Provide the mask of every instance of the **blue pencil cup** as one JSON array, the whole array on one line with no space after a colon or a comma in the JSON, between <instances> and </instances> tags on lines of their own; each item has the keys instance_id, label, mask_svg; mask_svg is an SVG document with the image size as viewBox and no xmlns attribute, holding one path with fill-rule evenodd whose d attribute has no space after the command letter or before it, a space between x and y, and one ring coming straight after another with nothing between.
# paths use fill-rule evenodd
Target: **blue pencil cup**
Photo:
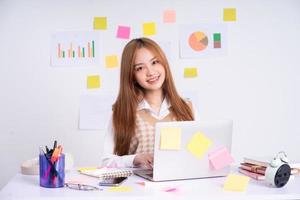
<instances>
[{"instance_id":1,"label":"blue pencil cup","mask_svg":"<svg viewBox=\"0 0 300 200\"><path fill-rule=\"evenodd\" d=\"M65 179L65 155L61 154L58 158L56 162L52 163L51 164L50 158L48 158L44 155L39 155L40 182L40 186L50 188L55 188L64 187Z\"/></svg>"}]
</instances>

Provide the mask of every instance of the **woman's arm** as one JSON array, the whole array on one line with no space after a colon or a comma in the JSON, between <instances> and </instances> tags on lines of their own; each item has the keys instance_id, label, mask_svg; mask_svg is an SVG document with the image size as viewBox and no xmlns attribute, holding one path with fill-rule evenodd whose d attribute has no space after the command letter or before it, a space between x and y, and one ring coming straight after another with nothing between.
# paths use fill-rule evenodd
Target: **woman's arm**
<instances>
[{"instance_id":1,"label":"woman's arm","mask_svg":"<svg viewBox=\"0 0 300 200\"><path fill-rule=\"evenodd\" d=\"M101 159L101 166L112 167L133 167L133 162L135 155L128 155L120 156L116 155L113 153L114 149L114 135L112 123L112 119L111 119L108 126L105 136L104 141L103 155Z\"/></svg>"}]
</instances>

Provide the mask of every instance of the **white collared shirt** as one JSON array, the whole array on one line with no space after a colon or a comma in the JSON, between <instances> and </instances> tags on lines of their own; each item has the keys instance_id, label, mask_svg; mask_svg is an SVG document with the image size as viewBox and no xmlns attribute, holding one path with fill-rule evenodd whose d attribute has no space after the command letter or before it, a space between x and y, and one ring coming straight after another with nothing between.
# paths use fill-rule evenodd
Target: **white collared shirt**
<instances>
[{"instance_id":1,"label":"white collared shirt","mask_svg":"<svg viewBox=\"0 0 300 200\"><path fill-rule=\"evenodd\" d=\"M135 155L136 154L130 155L118 156L113 153L114 149L114 135L112 123L112 119L111 117L105 137L104 142L104 149L103 153L101 166L120 167L133 167L133 162ZM144 98L139 104L137 108L138 111L144 109L148 111L155 118L159 120L163 119L165 117L170 113L169 109L170 105L165 98L163 101L159 112L156 112ZM198 119L198 114L197 110L193 107L193 111L194 113L195 119Z\"/></svg>"},{"instance_id":2,"label":"white collared shirt","mask_svg":"<svg viewBox=\"0 0 300 200\"><path fill-rule=\"evenodd\" d=\"M165 98L162 103L160 109L160 111L155 111L145 99L139 104L137 110L139 111L144 109L148 111L153 117L159 120L160 120L167 116L170 112L169 110L170 106L166 99L167 98Z\"/></svg>"}]
</instances>

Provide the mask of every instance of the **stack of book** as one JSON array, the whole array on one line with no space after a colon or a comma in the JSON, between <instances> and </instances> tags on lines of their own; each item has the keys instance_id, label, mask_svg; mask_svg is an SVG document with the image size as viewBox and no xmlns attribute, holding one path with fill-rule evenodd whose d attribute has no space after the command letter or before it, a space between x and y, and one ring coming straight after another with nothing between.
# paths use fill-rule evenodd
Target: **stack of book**
<instances>
[{"instance_id":1,"label":"stack of book","mask_svg":"<svg viewBox=\"0 0 300 200\"><path fill-rule=\"evenodd\" d=\"M269 165L271 160L271 158L256 157L257 158L251 157L245 157L239 168L239 172L252 178L258 180L264 180L265 178L265 173L266 169ZM300 174L300 164L295 162L294 162L289 163L289 164L291 168L291 175Z\"/></svg>"},{"instance_id":2,"label":"stack of book","mask_svg":"<svg viewBox=\"0 0 300 200\"><path fill-rule=\"evenodd\" d=\"M254 164L245 162L244 162L240 164L239 171L241 173L257 180L264 180L265 176L266 167L264 166Z\"/></svg>"}]
</instances>

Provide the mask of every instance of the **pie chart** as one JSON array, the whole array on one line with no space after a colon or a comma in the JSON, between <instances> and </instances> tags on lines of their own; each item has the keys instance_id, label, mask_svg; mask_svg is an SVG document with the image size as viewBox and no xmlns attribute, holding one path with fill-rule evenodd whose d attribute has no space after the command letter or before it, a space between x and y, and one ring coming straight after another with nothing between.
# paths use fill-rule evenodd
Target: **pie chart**
<instances>
[{"instance_id":1,"label":"pie chart","mask_svg":"<svg viewBox=\"0 0 300 200\"><path fill-rule=\"evenodd\" d=\"M190 35L188 41L189 39L189 44L192 49L196 51L202 51L207 47L208 43L208 39L206 35L202 32L195 32Z\"/></svg>"}]
</instances>

